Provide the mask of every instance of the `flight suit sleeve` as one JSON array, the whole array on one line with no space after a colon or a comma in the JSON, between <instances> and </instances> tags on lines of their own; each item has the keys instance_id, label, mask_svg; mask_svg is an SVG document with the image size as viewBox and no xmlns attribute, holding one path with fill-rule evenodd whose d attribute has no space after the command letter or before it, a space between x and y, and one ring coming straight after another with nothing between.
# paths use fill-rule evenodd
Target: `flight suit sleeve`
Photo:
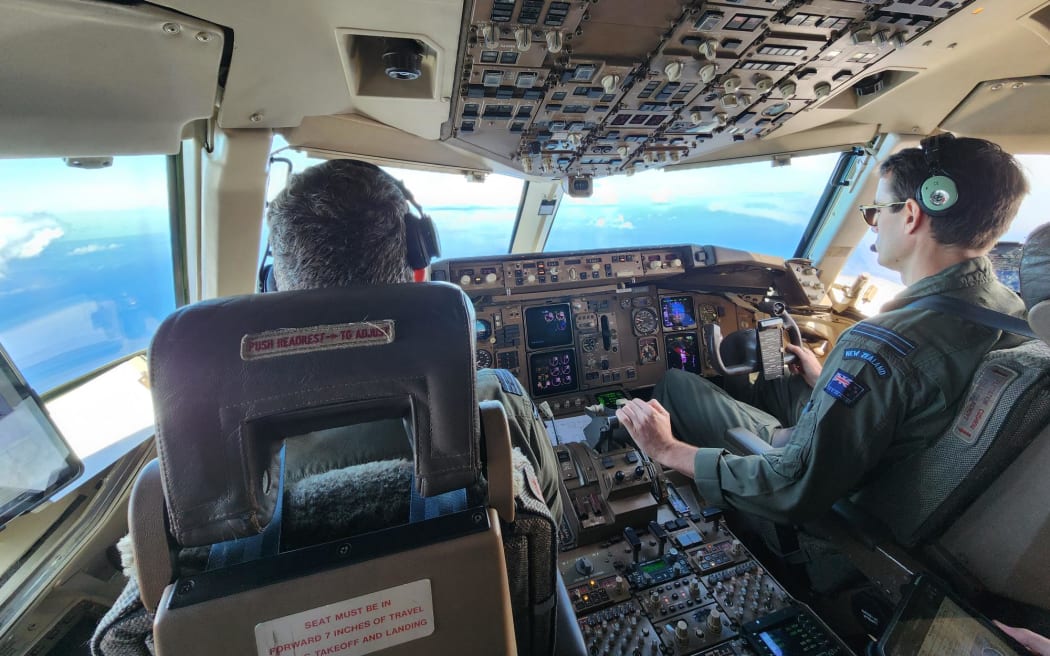
<instances>
[{"instance_id":1,"label":"flight suit sleeve","mask_svg":"<svg viewBox=\"0 0 1050 656\"><path fill-rule=\"evenodd\" d=\"M736 456L717 449L700 449L694 460L696 485L708 504L729 506L779 522L800 522L819 516L857 485L880 460L910 408L929 401L924 398L933 392L907 360L915 346L889 330L886 334L870 331L874 338L852 330L842 338L829 357L787 444L761 455Z\"/></svg>"},{"instance_id":2,"label":"flight suit sleeve","mask_svg":"<svg viewBox=\"0 0 1050 656\"><path fill-rule=\"evenodd\" d=\"M562 520L562 501L560 497L560 472L552 444L542 420L532 400L513 375L505 370L482 369L477 372L477 394L479 400L497 400L503 405L507 415L508 425L512 446L520 448L535 470L545 500L558 526Z\"/></svg>"}]
</instances>

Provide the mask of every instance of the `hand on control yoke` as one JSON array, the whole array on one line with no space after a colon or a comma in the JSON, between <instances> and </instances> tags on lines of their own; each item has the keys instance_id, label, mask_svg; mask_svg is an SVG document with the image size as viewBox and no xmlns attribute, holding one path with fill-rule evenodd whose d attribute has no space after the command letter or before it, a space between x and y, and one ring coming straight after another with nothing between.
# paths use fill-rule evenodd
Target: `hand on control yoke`
<instances>
[{"instance_id":1,"label":"hand on control yoke","mask_svg":"<svg viewBox=\"0 0 1050 656\"><path fill-rule=\"evenodd\" d=\"M801 374L809 387L813 388L822 371L822 365L815 355L808 348L797 346L793 344L787 344L785 348L797 358L796 362L790 365L792 373Z\"/></svg>"}]
</instances>

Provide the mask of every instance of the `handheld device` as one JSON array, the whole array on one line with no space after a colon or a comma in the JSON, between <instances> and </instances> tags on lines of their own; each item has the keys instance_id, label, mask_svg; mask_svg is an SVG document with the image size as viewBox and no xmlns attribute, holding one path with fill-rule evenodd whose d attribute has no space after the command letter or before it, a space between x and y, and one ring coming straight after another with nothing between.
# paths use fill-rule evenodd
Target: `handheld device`
<instances>
[{"instance_id":1,"label":"handheld device","mask_svg":"<svg viewBox=\"0 0 1050 656\"><path fill-rule=\"evenodd\" d=\"M0 345L0 482L0 528L21 514L45 502L56 492L77 478L83 472L83 466L50 419L40 399L21 375L4 349Z\"/></svg>"},{"instance_id":2,"label":"handheld device","mask_svg":"<svg viewBox=\"0 0 1050 656\"><path fill-rule=\"evenodd\" d=\"M783 342L784 320L779 317L759 320L757 326L757 335L759 356L762 375L767 381L782 377L785 363Z\"/></svg>"},{"instance_id":3,"label":"handheld device","mask_svg":"<svg viewBox=\"0 0 1050 656\"><path fill-rule=\"evenodd\" d=\"M961 654L977 656L1018 656L1029 653L1026 649L1001 631L992 623L929 577L919 576L901 601L877 646L879 656L932 656L938 654Z\"/></svg>"}]
</instances>

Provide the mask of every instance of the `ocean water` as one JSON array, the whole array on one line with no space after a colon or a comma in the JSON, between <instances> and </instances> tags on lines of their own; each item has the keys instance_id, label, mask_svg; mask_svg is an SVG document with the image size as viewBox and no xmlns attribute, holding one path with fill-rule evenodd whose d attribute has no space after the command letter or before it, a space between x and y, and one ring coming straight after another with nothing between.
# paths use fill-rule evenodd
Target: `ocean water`
<instances>
[{"instance_id":1,"label":"ocean water","mask_svg":"<svg viewBox=\"0 0 1050 656\"><path fill-rule=\"evenodd\" d=\"M97 216L75 220L62 216L66 232L33 257L4 261L0 280L0 341L36 390L44 392L132 352L147 348L158 325L175 307L169 234L158 229L165 227L166 213L151 212L142 216L114 216L110 224L121 229L122 237L104 229L107 217ZM729 211L713 212L687 203L656 205L626 205L595 207L563 207L548 241L547 251L629 247L681 243L710 244L786 257L792 255L802 231L801 225ZM492 209L466 206L432 211L440 230L444 258L507 252L513 223L493 219ZM140 232L127 235L132 226Z\"/></svg>"},{"instance_id":2,"label":"ocean water","mask_svg":"<svg viewBox=\"0 0 1050 656\"><path fill-rule=\"evenodd\" d=\"M170 237L165 233L148 233L130 236L84 239L62 237L53 241L36 257L8 260L0 285L0 340L31 385L39 392L43 392L125 355L147 347L158 325L175 307Z\"/></svg>"}]
</instances>

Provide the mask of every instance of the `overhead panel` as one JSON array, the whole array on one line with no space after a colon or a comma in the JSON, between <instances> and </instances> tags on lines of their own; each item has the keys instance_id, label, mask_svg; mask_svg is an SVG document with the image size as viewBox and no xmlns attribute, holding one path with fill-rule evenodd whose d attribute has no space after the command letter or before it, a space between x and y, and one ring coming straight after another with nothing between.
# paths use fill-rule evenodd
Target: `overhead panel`
<instances>
[{"instance_id":1,"label":"overhead panel","mask_svg":"<svg viewBox=\"0 0 1050 656\"><path fill-rule=\"evenodd\" d=\"M697 2L614 0L563 2L552 0L480 0L473 8L461 68L452 129L453 139L527 174L551 177L600 176L634 172L695 159L740 142L770 138L788 119L865 78L862 73L971 1L743 0L719 2Z\"/></svg>"}]
</instances>

